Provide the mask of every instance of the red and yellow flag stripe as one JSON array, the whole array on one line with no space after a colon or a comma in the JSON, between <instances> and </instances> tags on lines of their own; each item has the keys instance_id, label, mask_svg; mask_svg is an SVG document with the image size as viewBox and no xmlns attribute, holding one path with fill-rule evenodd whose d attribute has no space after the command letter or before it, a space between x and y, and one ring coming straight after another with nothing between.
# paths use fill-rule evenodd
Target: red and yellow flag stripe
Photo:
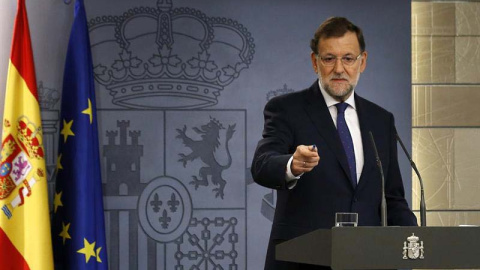
<instances>
[{"instance_id":1,"label":"red and yellow flag stripe","mask_svg":"<svg viewBox=\"0 0 480 270\"><path fill-rule=\"evenodd\" d=\"M34 65L27 14L24 0L18 0L18 8L15 21L5 97L2 139L2 151L0 167L0 269L53 269L53 259L51 243L47 188L47 173L45 167L42 130L41 126L40 109L37 92Z\"/></svg>"}]
</instances>

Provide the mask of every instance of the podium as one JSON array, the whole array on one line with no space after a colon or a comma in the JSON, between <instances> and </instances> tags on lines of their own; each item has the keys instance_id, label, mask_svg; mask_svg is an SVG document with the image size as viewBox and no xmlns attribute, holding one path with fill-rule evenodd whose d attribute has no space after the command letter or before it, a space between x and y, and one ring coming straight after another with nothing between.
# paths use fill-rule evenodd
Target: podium
<instances>
[{"instance_id":1,"label":"podium","mask_svg":"<svg viewBox=\"0 0 480 270\"><path fill-rule=\"evenodd\" d=\"M276 246L276 259L279 260L317 265L330 266L333 270L348 269L467 269L480 268L480 227L335 227L331 229L320 229L282 243Z\"/></svg>"}]
</instances>

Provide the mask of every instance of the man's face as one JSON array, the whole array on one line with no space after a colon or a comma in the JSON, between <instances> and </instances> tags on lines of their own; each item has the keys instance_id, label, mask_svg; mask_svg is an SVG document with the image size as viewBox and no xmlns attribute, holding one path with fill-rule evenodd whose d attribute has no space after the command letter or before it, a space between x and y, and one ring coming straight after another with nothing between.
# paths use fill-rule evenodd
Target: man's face
<instances>
[{"instance_id":1,"label":"man's face","mask_svg":"<svg viewBox=\"0 0 480 270\"><path fill-rule=\"evenodd\" d=\"M358 82L360 75L366 68L367 53L365 52L361 53L360 46L356 34L353 32L347 32L343 37L323 38L319 40L318 49L318 55L315 55L312 51L311 58L315 73L317 73L321 84L327 93L335 99L339 101L345 101L351 94ZM360 57L350 66L346 65L341 59L343 57L353 59L360 55ZM337 58L334 62L332 66L326 65L322 59L330 58Z\"/></svg>"}]
</instances>

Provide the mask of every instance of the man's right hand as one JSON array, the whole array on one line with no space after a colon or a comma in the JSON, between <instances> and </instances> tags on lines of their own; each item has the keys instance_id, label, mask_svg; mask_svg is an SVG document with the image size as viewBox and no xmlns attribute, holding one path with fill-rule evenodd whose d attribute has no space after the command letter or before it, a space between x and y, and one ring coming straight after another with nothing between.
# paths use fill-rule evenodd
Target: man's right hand
<instances>
[{"instance_id":1,"label":"man's right hand","mask_svg":"<svg viewBox=\"0 0 480 270\"><path fill-rule=\"evenodd\" d=\"M303 173L311 171L315 166L317 166L320 159L316 145L305 146L307 145L298 145L295 152L293 155L291 166L291 171L293 175L297 176Z\"/></svg>"}]
</instances>

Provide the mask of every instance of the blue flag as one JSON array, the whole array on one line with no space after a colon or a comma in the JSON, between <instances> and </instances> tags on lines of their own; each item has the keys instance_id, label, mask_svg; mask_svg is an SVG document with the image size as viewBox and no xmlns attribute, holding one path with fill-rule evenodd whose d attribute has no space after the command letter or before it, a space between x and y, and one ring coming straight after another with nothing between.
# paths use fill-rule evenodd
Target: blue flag
<instances>
[{"instance_id":1,"label":"blue flag","mask_svg":"<svg viewBox=\"0 0 480 270\"><path fill-rule=\"evenodd\" d=\"M77 0L75 4L75 16L72 28L67 52L64 76L61 111L59 145L56 174L56 184L54 200L52 235L54 246L55 269L108 269L104 217L102 186L100 164L93 70L88 28L83 0Z\"/></svg>"}]
</instances>

